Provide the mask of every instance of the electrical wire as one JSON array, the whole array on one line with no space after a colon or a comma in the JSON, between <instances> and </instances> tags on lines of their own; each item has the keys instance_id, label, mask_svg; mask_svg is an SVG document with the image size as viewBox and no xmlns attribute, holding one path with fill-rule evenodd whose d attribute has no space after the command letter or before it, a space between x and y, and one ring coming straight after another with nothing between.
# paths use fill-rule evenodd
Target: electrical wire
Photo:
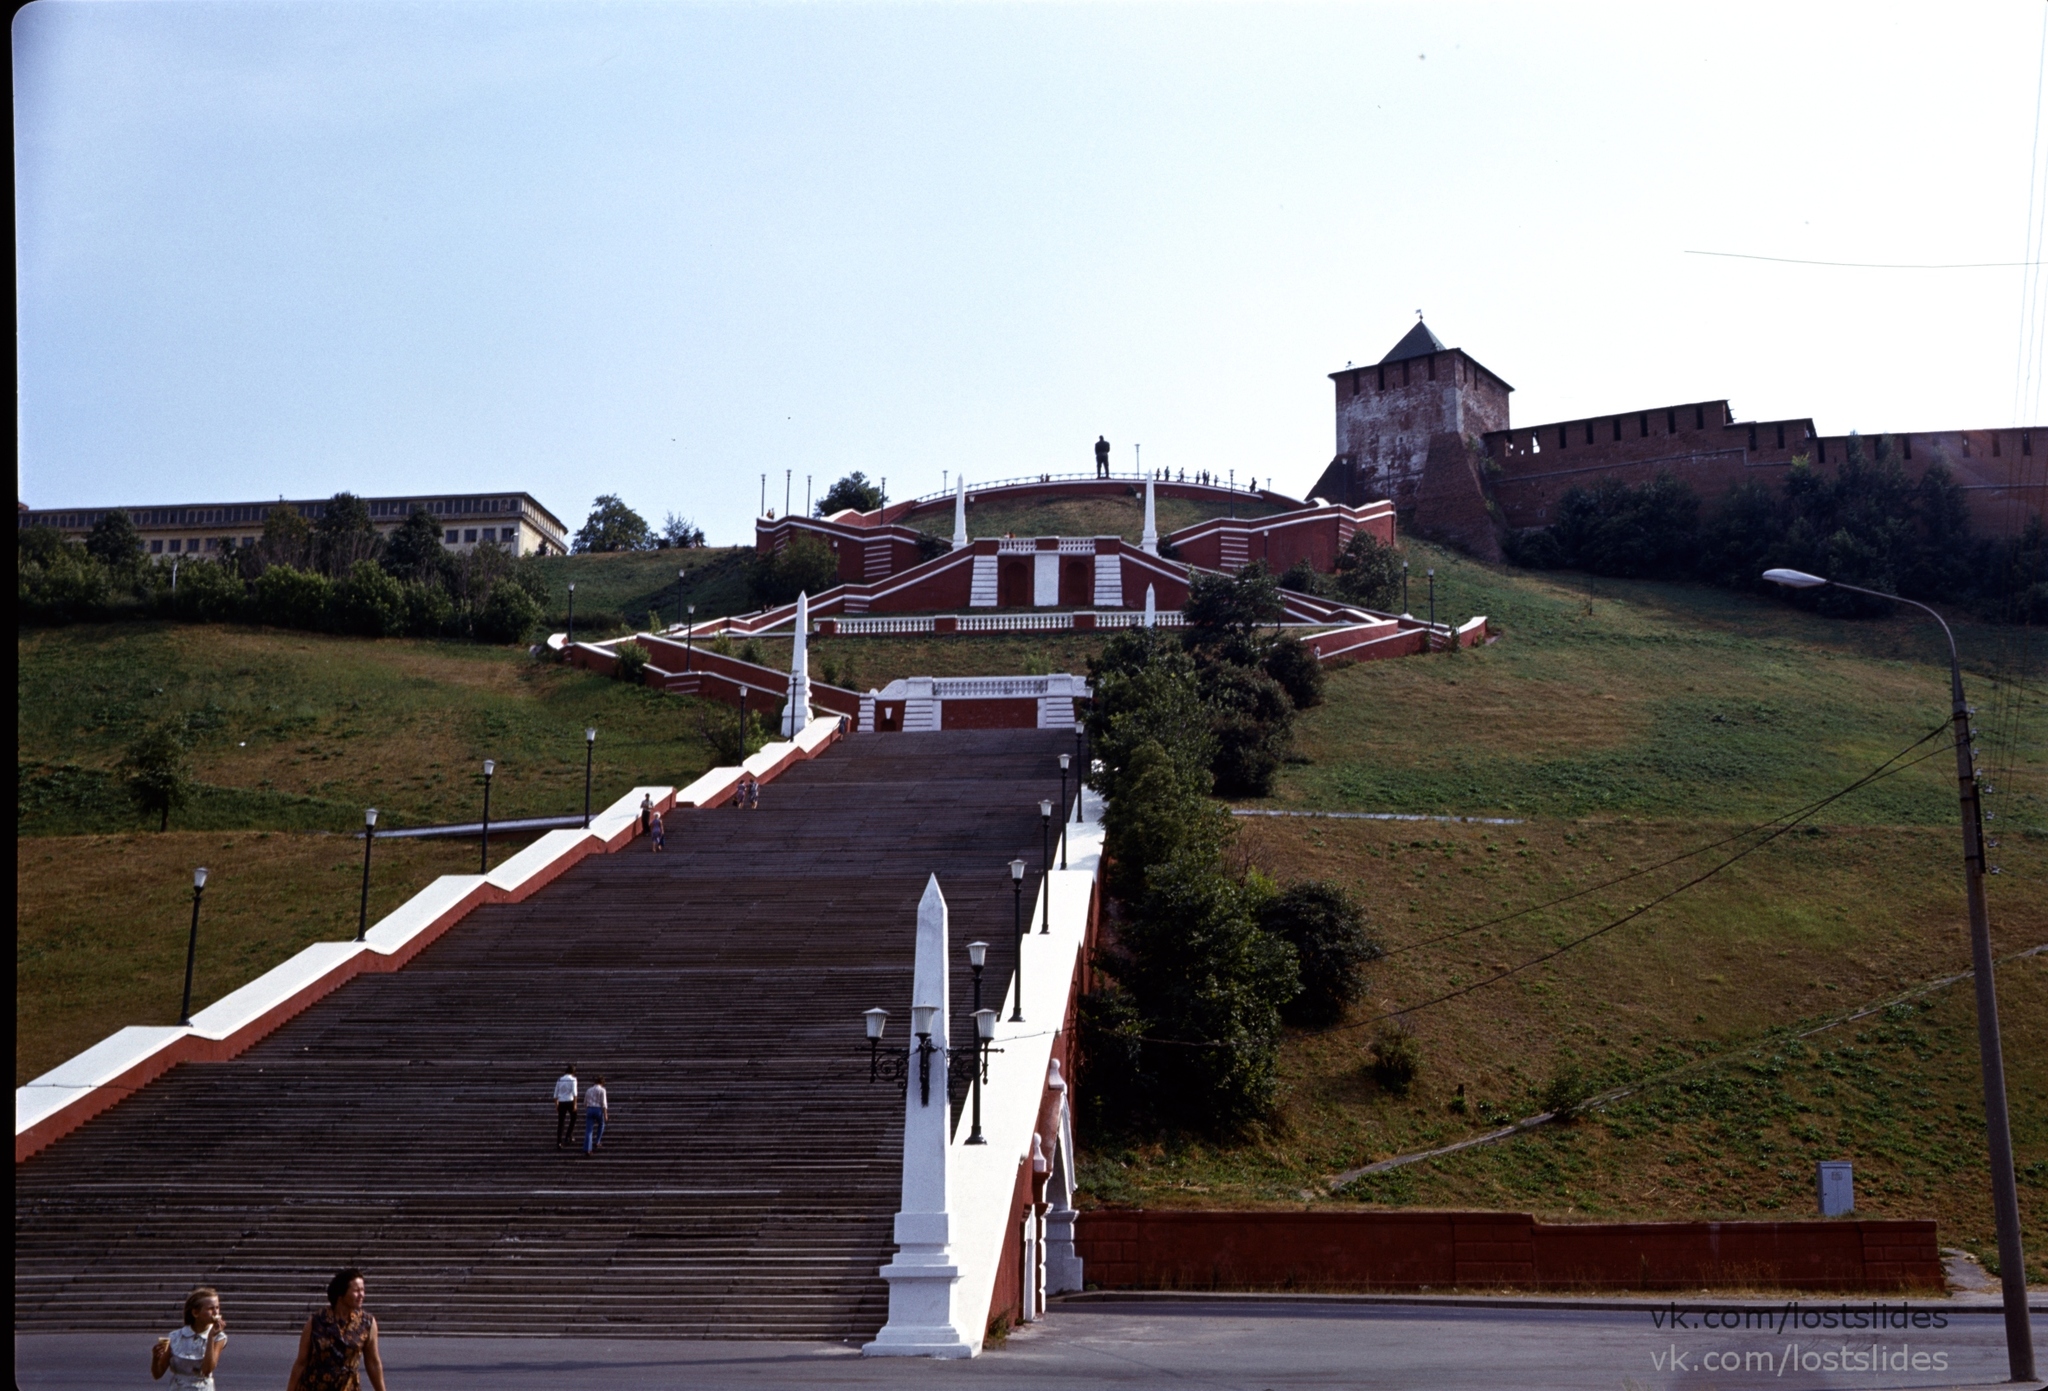
<instances>
[{"instance_id":1,"label":"electrical wire","mask_svg":"<svg viewBox=\"0 0 2048 1391\"><path fill-rule=\"evenodd\" d=\"M1812 803L1706 844L1687 850L1656 863L1519 910L1387 951L1383 955L1389 958L1454 939L1596 893L1750 836L1789 818L1803 819L1848 792L1886 775L1891 765L1949 728L1949 721L1945 721L1932 728L1918 740L1900 750L1848 788Z\"/></svg>"}]
</instances>

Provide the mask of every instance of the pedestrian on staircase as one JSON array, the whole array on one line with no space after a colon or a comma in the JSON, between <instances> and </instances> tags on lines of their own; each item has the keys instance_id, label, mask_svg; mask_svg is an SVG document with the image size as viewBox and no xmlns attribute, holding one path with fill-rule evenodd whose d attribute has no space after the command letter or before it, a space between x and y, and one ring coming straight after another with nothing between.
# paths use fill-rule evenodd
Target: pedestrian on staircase
<instances>
[{"instance_id":1,"label":"pedestrian on staircase","mask_svg":"<svg viewBox=\"0 0 2048 1391\"><path fill-rule=\"evenodd\" d=\"M651 794L643 794L643 799L639 810L640 830L641 834L647 834L650 828L650 819L654 813Z\"/></svg>"},{"instance_id":2,"label":"pedestrian on staircase","mask_svg":"<svg viewBox=\"0 0 2048 1391\"><path fill-rule=\"evenodd\" d=\"M596 1148L602 1147L603 1135L608 1119L608 1100L604 1076L599 1076L585 1094L585 1152L588 1156Z\"/></svg>"},{"instance_id":3,"label":"pedestrian on staircase","mask_svg":"<svg viewBox=\"0 0 2048 1391\"><path fill-rule=\"evenodd\" d=\"M350 1267L338 1273L327 1285L328 1306L315 1312L306 1322L286 1391L360 1391L359 1370L367 1373L373 1391L386 1391L376 1319L365 1311L365 1282L361 1271Z\"/></svg>"},{"instance_id":4,"label":"pedestrian on staircase","mask_svg":"<svg viewBox=\"0 0 2048 1391\"><path fill-rule=\"evenodd\" d=\"M651 852L658 853L665 849L665 828L661 814L657 811L652 814L650 826L651 834Z\"/></svg>"},{"instance_id":5,"label":"pedestrian on staircase","mask_svg":"<svg viewBox=\"0 0 2048 1391\"><path fill-rule=\"evenodd\" d=\"M758 809L760 801L759 778L749 773L747 781L747 806L748 810Z\"/></svg>"},{"instance_id":6,"label":"pedestrian on staircase","mask_svg":"<svg viewBox=\"0 0 2048 1391\"><path fill-rule=\"evenodd\" d=\"M214 1391L213 1373L223 1353L227 1335L216 1290L203 1286L192 1290L185 1302L185 1323L157 1342L152 1349L151 1369L153 1379L162 1379L168 1371L175 1391Z\"/></svg>"},{"instance_id":7,"label":"pedestrian on staircase","mask_svg":"<svg viewBox=\"0 0 2048 1391\"><path fill-rule=\"evenodd\" d=\"M557 1130L556 1147L560 1149L573 1142L579 1086L572 1061L567 1066L564 1074L558 1078L554 1088L554 1097L557 1109Z\"/></svg>"}]
</instances>

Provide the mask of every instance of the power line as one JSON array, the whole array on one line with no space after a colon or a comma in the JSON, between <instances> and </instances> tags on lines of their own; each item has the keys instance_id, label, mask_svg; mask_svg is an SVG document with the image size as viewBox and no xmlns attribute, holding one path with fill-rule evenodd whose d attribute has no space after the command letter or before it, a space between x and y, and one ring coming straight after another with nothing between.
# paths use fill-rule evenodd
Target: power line
<instances>
[{"instance_id":1,"label":"power line","mask_svg":"<svg viewBox=\"0 0 2048 1391\"><path fill-rule=\"evenodd\" d=\"M1339 1027L1343 1029L1354 1029L1417 1012L1479 990L1557 957L1634 920L1652 909L1710 878L1790 831L1811 815L1809 810L1756 842L1713 866L1703 873L1600 927L1552 950L1481 980L1416 1005L1391 1011ZM1868 775L1825 800L1823 806L1882 776L1889 776L1948 750L1936 748L1888 772Z\"/></svg>"},{"instance_id":2,"label":"power line","mask_svg":"<svg viewBox=\"0 0 2048 1391\"><path fill-rule=\"evenodd\" d=\"M1779 257L1756 254L1687 249L1682 254L1735 259L1745 259L1777 263L1846 268L1933 270L2008 268L2040 266L2042 262L2038 259L2014 262L1940 263L1871 263ZM2038 248L2032 248L2032 254L2038 255Z\"/></svg>"},{"instance_id":3,"label":"power line","mask_svg":"<svg viewBox=\"0 0 2048 1391\"><path fill-rule=\"evenodd\" d=\"M1790 818L1803 819L1850 791L1889 774L1884 770L1950 727L1945 721L1879 765L1850 787L1805 806L1711 842L1677 854L1662 861L1523 909L1385 952L1390 957L1444 942L1581 898L1742 839Z\"/></svg>"}]
</instances>

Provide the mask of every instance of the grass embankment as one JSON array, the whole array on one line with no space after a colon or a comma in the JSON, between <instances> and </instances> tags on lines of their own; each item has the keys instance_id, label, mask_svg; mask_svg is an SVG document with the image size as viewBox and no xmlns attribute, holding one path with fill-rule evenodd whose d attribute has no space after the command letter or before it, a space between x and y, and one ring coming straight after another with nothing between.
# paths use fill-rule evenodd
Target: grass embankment
<instances>
[{"instance_id":1,"label":"grass embankment","mask_svg":"<svg viewBox=\"0 0 2048 1391\"><path fill-rule=\"evenodd\" d=\"M969 536L1119 536L1135 545L1141 538L1143 527L1143 485L1134 483L1124 496L1088 496L1060 499L1000 500L968 504L967 519ZM1155 497L1155 520L1162 537L1181 528L1219 516L1232 516L1231 504L1160 495ZM935 536L950 537L953 533L953 513L949 507L913 517L906 525ZM1242 519L1274 515L1286 508L1248 495L1239 495L1234 514Z\"/></svg>"},{"instance_id":2,"label":"grass embankment","mask_svg":"<svg viewBox=\"0 0 2048 1391\"><path fill-rule=\"evenodd\" d=\"M1597 886L1836 791L1918 737L1946 715L1945 661L1909 621L1845 625L1713 590L1501 575L1417 547L1413 560L1439 566L1439 616L1489 612L1506 633L1496 646L1451 656L1361 665L1332 673L1329 703L1302 718L1297 744L1309 761L1287 767L1267 807L1523 817L1515 826L1247 819L1238 852L1280 879L1333 878L1357 892L1391 957L1371 968L1369 994L1342 1029L1290 1038L1283 1052L1283 1101L1273 1130L1239 1146L1180 1143L1088 1155L1083 1180L1096 1200L1164 1205L1355 1204L1509 1207L1565 1217L1753 1217L1810 1213L1814 1160L1853 1159L1862 1212L1939 1218L1946 1239L1992 1253L1972 1007L1967 981L1896 1011L1791 1043L1784 1034L1967 966L1952 758L1946 751L1832 805L1816 819L1646 915L1509 980L1405 1016L1422 1049L1423 1073L1406 1097L1379 1091L1366 1068L1374 1015L1424 1003L1562 946L1697 875L1738 845L1607 887ZM2007 953L2048 941L2048 832L2043 829L2043 699L2038 689L1991 685L2012 633L1961 631L1982 726L1997 712L1999 875L1989 881L1997 947ZM2048 961L2034 957L2001 972L2008 1079L2029 1229L2048 1218ZM1552 1077L1575 1068L1594 1089L1659 1077L1687 1063L1697 1070L1586 1119L1325 1192L1329 1175L1378 1159L1440 1145L1541 1110ZM1426 940L1591 888L1583 897L1426 947Z\"/></svg>"},{"instance_id":3,"label":"grass embankment","mask_svg":"<svg viewBox=\"0 0 2048 1391\"><path fill-rule=\"evenodd\" d=\"M26 632L18 636L17 1081L123 1025L175 1019L193 866L210 867L195 1005L207 1004L313 940L352 934L358 904L361 809L375 804L385 828L473 820L480 810L480 761L494 758L493 818L574 814L583 808L584 727L596 726L592 799L601 807L639 783L683 783L714 763L698 722L723 710L529 659L524 652L459 643L355 639L224 626L123 623ZM122 791L116 767L129 740L154 721L185 730L198 793L164 836L134 811ZM379 842L372 912L387 911L440 873L474 870L476 843ZM519 844L493 836L494 863Z\"/></svg>"},{"instance_id":4,"label":"grass embankment","mask_svg":"<svg viewBox=\"0 0 2048 1391\"><path fill-rule=\"evenodd\" d=\"M596 638L647 627L651 610L664 626L680 621L677 572L685 572L680 603L696 605L698 620L755 609L748 585L748 564L754 548L742 547L575 554L545 558L535 562L550 585L548 627L562 632L567 620L569 582L576 584L576 625L579 638Z\"/></svg>"}]
</instances>

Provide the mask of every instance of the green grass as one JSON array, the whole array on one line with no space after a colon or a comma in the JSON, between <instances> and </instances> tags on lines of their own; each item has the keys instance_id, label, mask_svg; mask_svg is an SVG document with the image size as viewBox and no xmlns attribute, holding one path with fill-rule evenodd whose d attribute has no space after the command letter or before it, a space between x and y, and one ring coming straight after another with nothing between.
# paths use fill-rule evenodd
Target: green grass
<instances>
[{"instance_id":1,"label":"green grass","mask_svg":"<svg viewBox=\"0 0 2048 1391\"><path fill-rule=\"evenodd\" d=\"M560 632L566 621L569 583L575 583L578 637L596 637L647 626L649 610L658 610L663 624L678 622L677 571L686 572L681 603L695 603L700 620L754 609L747 583L748 564L754 548L745 547L578 554L545 558L535 562L550 584L549 625Z\"/></svg>"},{"instance_id":2,"label":"green grass","mask_svg":"<svg viewBox=\"0 0 2048 1391\"><path fill-rule=\"evenodd\" d=\"M1134 544L1140 540L1143 527L1142 485L1134 485L1127 496L1086 496L1063 499L998 500L984 504L968 503L967 517L969 536L1082 536L1117 535ZM1160 535L1218 516L1231 516L1230 504L1163 496L1155 497L1155 517ZM916 516L906 524L928 534L950 538L953 533L953 512L950 507ZM1244 518L1272 515L1287 509L1257 498L1239 497L1234 515Z\"/></svg>"},{"instance_id":3,"label":"green grass","mask_svg":"<svg viewBox=\"0 0 2048 1391\"><path fill-rule=\"evenodd\" d=\"M168 721L188 731L199 792L192 807L173 816L173 829L352 830L366 805L377 805L393 827L474 819L480 810L482 759L494 758L493 815L509 817L576 813L582 808L585 725L597 727L593 782L600 806L639 782L686 782L713 762L697 725L707 706L528 658L524 651L449 642L354 639L236 627L125 623L23 632L18 638L18 816L23 834L71 834L144 828L112 776L128 742L151 721Z\"/></svg>"}]
</instances>

